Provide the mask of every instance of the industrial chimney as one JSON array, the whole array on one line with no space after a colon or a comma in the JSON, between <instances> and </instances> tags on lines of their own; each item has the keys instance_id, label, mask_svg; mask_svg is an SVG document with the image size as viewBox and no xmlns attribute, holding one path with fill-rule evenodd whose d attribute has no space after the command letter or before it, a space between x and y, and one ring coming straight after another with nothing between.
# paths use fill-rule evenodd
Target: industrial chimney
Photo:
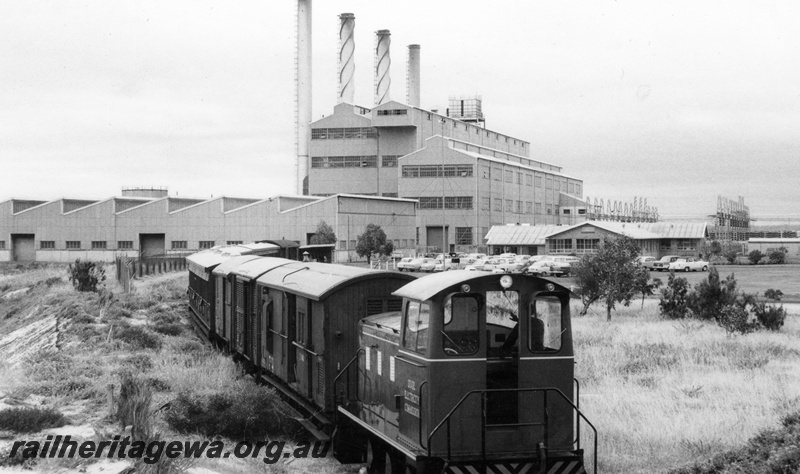
<instances>
[{"instance_id":1,"label":"industrial chimney","mask_svg":"<svg viewBox=\"0 0 800 474\"><path fill-rule=\"evenodd\" d=\"M391 63L390 56L390 30L377 30L376 35L375 60L375 94L374 103L376 106L384 103L390 100L389 92L391 83L390 72L390 67Z\"/></svg>"},{"instance_id":2,"label":"industrial chimney","mask_svg":"<svg viewBox=\"0 0 800 474\"><path fill-rule=\"evenodd\" d=\"M420 107L420 45L416 44L408 45L407 83L407 104L414 107Z\"/></svg>"},{"instance_id":3,"label":"industrial chimney","mask_svg":"<svg viewBox=\"0 0 800 474\"><path fill-rule=\"evenodd\" d=\"M297 135L296 139L297 155L297 195L303 195L308 194L308 186L307 182L309 161L310 126L312 113L312 44L312 0L297 0L297 20L296 83L297 90L296 115L296 127Z\"/></svg>"},{"instance_id":4,"label":"industrial chimney","mask_svg":"<svg viewBox=\"0 0 800 474\"><path fill-rule=\"evenodd\" d=\"M350 104L354 104L354 30L355 16L351 13L343 13L339 15L340 22L339 39L339 88L338 103L344 102Z\"/></svg>"}]
</instances>

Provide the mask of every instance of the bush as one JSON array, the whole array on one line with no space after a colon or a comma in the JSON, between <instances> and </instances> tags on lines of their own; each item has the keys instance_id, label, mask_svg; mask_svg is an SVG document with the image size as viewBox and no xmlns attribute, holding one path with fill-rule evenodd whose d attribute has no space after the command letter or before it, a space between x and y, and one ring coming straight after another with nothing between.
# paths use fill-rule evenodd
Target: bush
<instances>
[{"instance_id":1,"label":"bush","mask_svg":"<svg viewBox=\"0 0 800 474\"><path fill-rule=\"evenodd\" d=\"M76 290L82 292L98 292L98 285L106 279L105 272L102 263L97 263L89 261L82 261L78 258L74 264L70 265L68 269L69 273L69 278Z\"/></svg>"},{"instance_id":2,"label":"bush","mask_svg":"<svg viewBox=\"0 0 800 474\"><path fill-rule=\"evenodd\" d=\"M764 293L764 297L768 299L776 301L780 301L783 295L782 291L778 289L767 289Z\"/></svg>"},{"instance_id":3,"label":"bush","mask_svg":"<svg viewBox=\"0 0 800 474\"><path fill-rule=\"evenodd\" d=\"M674 272L671 271L665 287L661 289L661 297L659 303L659 307L662 315L669 319L683 319L688 315L689 311L687 303L687 295L689 291L688 280L680 277L676 277Z\"/></svg>"},{"instance_id":4,"label":"bush","mask_svg":"<svg viewBox=\"0 0 800 474\"><path fill-rule=\"evenodd\" d=\"M687 304L693 315L699 319L710 320L716 320L719 316L723 308L730 306L736 303L738 294L737 284L733 274L729 275L724 282L720 280L719 273L715 267L710 267L707 278L696 285L694 291L687 296Z\"/></svg>"},{"instance_id":5,"label":"bush","mask_svg":"<svg viewBox=\"0 0 800 474\"><path fill-rule=\"evenodd\" d=\"M160 349L162 342L159 336L155 334L151 331L141 326L127 326L115 331L115 337L129 344L135 348L142 349Z\"/></svg>"},{"instance_id":6,"label":"bush","mask_svg":"<svg viewBox=\"0 0 800 474\"><path fill-rule=\"evenodd\" d=\"M67 424L67 419L58 411L52 408L43 408L27 407L25 408L13 408L0 411L0 429L8 430L19 433L31 433L38 432L44 429L61 427Z\"/></svg>"},{"instance_id":7,"label":"bush","mask_svg":"<svg viewBox=\"0 0 800 474\"><path fill-rule=\"evenodd\" d=\"M120 392L117 402L116 418L119 422L122 430L131 425L131 435L134 441L147 440L153 435L151 404L152 396L150 385L146 380L138 378L130 373L125 373L121 375Z\"/></svg>"},{"instance_id":8,"label":"bush","mask_svg":"<svg viewBox=\"0 0 800 474\"><path fill-rule=\"evenodd\" d=\"M298 432L298 425L292 418L287 416L279 410L280 402L273 390L250 383L242 383L237 387L227 387L224 391L202 395L183 392L171 403L170 410L165 413L165 420L176 431L189 434L198 433L207 437L221 436L237 440L261 440L268 437L293 435Z\"/></svg>"},{"instance_id":9,"label":"bush","mask_svg":"<svg viewBox=\"0 0 800 474\"><path fill-rule=\"evenodd\" d=\"M765 255L759 250L756 249L748 253L748 260L754 265L758 265L759 261L763 259Z\"/></svg>"},{"instance_id":10,"label":"bush","mask_svg":"<svg viewBox=\"0 0 800 474\"><path fill-rule=\"evenodd\" d=\"M94 381L103 374L103 370L98 366L97 361L89 360L77 360L61 352L53 351L35 353L25 360L25 372L32 382L31 387L32 393L47 396L70 396L82 399L87 399L100 395L94 386Z\"/></svg>"},{"instance_id":11,"label":"bush","mask_svg":"<svg viewBox=\"0 0 800 474\"><path fill-rule=\"evenodd\" d=\"M785 264L785 256L787 252L787 248L781 247L775 250L769 251L767 255L770 263L775 264Z\"/></svg>"},{"instance_id":12,"label":"bush","mask_svg":"<svg viewBox=\"0 0 800 474\"><path fill-rule=\"evenodd\" d=\"M758 327L758 322L751 320L750 314L745 307L738 305L729 305L721 308L717 320L718 324L726 330L730 334L737 332L741 334L746 334L755 331Z\"/></svg>"},{"instance_id":13,"label":"bush","mask_svg":"<svg viewBox=\"0 0 800 474\"><path fill-rule=\"evenodd\" d=\"M787 313L783 306L768 305L762 301L757 301L753 297L752 310L761 326L769 330L778 331L784 324ZM767 290L768 292L773 290Z\"/></svg>"},{"instance_id":14,"label":"bush","mask_svg":"<svg viewBox=\"0 0 800 474\"><path fill-rule=\"evenodd\" d=\"M728 263L733 264L737 262L738 255L738 251L734 249L731 248L726 250L722 253L722 255L726 260Z\"/></svg>"}]
</instances>

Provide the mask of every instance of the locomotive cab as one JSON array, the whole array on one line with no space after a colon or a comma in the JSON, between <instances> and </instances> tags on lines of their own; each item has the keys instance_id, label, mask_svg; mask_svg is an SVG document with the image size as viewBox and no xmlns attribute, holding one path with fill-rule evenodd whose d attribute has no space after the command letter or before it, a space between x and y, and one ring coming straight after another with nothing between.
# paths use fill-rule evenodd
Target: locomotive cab
<instances>
[{"instance_id":1,"label":"locomotive cab","mask_svg":"<svg viewBox=\"0 0 800 474\"><path fill-rule=\"evenodd\" d=\"M404 463L420 471L462 472L492 466L513 471L559 467L559 472L583 472L583 454L575 437L579 414L573 394L574 361L571 334L568 289L547 280L527 275L478 274L461 270L420 278L394 292L404 298L401 312L370 317L361 322L363 358L359 363L359 402L346 411L379 434L371 442L385 451L395 467Z\"/></svg>"}]
</instances>

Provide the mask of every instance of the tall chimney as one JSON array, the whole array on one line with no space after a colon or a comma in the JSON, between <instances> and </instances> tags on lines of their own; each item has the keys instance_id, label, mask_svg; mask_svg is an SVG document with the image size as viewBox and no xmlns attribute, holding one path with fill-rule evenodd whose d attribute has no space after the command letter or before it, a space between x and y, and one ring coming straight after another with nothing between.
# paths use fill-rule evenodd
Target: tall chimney
<instances>
[{"instance_id":1,"label":"tall chimney","mask_svg":"<svg viewBox=\"0 0 800 474\"><path fill-rule=\"evenodd\" d=\"M353 104L354 100L354 30L355 16L351 13L342 13L339 17L340 21L339 40L339 88L338 103L343 102Z\"/></svg>"},{"instance_id":2,"label":"tall chimney","mask_svg":"<svg viewBox=\"0 0 800 474\"><path fill-rule=\"evenodd\" d=\"M375 94L374 103L376 106L384 103L390 100L389 92L391 83L390 73L389 69L391 64L390 55L390 30L377 30L376 35L375 60Z\"/></svg>"},{"instance_id":3,"label":"tall chimney","mask_svg":"<svg viewBox=\"0 0 800 474\"><path fill-rule=\"evenodd\" d=\"M408 45L407 85L407 104L414 107L420 107L420 45L416 44Z\"/></svg>"},{"instance_id":4,"label":"tall chimney","mask_svg":"<svg viewBox=\"0 0 800 474\"><path fill-rule=\"evenodd\" d=\"M312 112L312 29L312 0L297 0L297 24L296 83L297 92L296 115L296 127L297 135L296 139L297 155L297 195L303 195L308 194L309 143L310 139L310 127Z\"/></svg>"}]
</instances>

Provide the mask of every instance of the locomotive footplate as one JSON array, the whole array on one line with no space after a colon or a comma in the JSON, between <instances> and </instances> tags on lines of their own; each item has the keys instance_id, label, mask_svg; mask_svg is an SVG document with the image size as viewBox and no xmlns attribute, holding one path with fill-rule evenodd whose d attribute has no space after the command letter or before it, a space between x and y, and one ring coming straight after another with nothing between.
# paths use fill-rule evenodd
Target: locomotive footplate
<instances>
[{"instance_id":1,"label":"locomotive footplate","mask_svg":"<svg viewBox=\"0 0 800 474\"><path fill-rule=\"evenodd\" d=\"M582 450L571 452L552 452L547 454L542 467L542 458L510 459L501 460L497 459L484 462L480 460L453 460L446 464L442 472L456 474L585 474L586 472L583 462L583 454Z\"/></svg>"}]
</instances>

